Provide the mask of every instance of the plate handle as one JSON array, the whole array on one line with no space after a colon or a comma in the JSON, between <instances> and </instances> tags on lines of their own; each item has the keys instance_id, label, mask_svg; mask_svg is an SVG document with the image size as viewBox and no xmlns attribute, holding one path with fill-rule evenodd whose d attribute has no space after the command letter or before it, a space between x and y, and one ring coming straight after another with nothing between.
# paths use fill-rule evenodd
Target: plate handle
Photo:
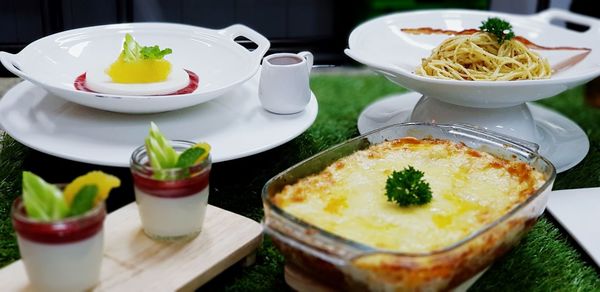
<instances>
[{"instance_id":1,"label":"plate handle","mask_svg":"<svg viewBox=\"0 0 600 292\"><path fill-rule=\"evenodd\" d=\"M270 46L269 40L259 33L252 29L244 25L238 24L234 24L219 31L219 33L225 35L233 40L238 37L242 36L257 44L257 48L250 52L253 59L260 63L260 61L264 55L268 50Z\"/></svg>"},{"instance_id":2,"label":"plate handle","mask_svg":"<svg viewBox=\"0 0 600 292\"><path fill-rule=\"evenodd\" d=\"M5 68L12 73L24 79L28 79L24 76L26 75L21 71L20 67L16 61L15 58L16 55L8 53L9 52L0 51L0 61Z\"/></svg>"},{"instance_id":3,"label":"plate handle","mask_svg":"<svg viewBox=\"0 0 600 292\"><path fill-rule=\"evenodd\" d=\"M531 17L546 23L550 24L552 20L556 19L571 22L582 25L589 26L588 30L581 33L588 34L600 34L600 20L587 16L571 12L566 10L553 8L539 12Z\"/></svg>"}]
</instances>

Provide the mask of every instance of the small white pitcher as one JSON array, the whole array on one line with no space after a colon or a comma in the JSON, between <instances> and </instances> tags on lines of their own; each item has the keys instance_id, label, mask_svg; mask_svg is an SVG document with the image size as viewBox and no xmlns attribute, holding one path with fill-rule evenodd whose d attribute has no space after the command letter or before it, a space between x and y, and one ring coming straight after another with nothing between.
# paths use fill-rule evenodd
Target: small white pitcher
<instances>
[{"instance_id":1,"label":"small white pitcher","mask_svg":"<svg viewBox=\"0 0 600 292\"><path fill-rule=\"evenodd\" d=\"M313 63L313 55L309 52L304 51L297 54L287 53L283 53L273 54L263 58L259 87L259 98L262 105L267 111L279 114L290 114L297 113L303 110L309 102L311 97L311 91L309 85L309 76Z\"/></svg>"}]
</instances>

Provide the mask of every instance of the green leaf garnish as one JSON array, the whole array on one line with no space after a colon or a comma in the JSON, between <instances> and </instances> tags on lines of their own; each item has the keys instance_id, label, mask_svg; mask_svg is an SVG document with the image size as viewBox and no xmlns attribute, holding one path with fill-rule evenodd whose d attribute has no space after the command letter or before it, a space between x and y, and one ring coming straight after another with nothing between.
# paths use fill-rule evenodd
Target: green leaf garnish
<instances>
[{"instance_id":1,"label":"green leaf garnish","mask_svg":"<svg viewBox=\"0 0 600 292\"><path fill-rule=\"evenodd\" d=\"M160 131L157 125L151 121L150 133L145 140L145 145L150 164L153 170L153 177L160 180L168 180L184 178L190 175L186 168L193 166L200 160L208 156L211 147L206 143L199 143L187 149L181 153L176 152L164 135ZM170 171L170 169L180 169L181 167L184 171Z\"/></svg>"},{"instance_id":2,"label":"green leaf garnish","mask_svg":"<svg viewBox=\"0 0 600 292\"><path fill-rule=\"evenodd\" d=\"M135 62L141 59L157 60L162 58L167 55L172 53L172 49L168 48L161 50L158 45L152 46L140 46L128 32L125 36L125 40L123 44L123 52L122 50L123 59L127 62Z\"/></svg>"},{"instance_id":3,"label":"green leaf garnish","mask_svg":"<svg viewBox=\"0 0 600 292\"><path fill-rule=\"evenodd\" d=\"M482 31L487 32L496 36L497 41L500 45L505 41L513 38L516 36L512 30L512 25L508 22L496 17L492 18L488 18L486 21L482 21L482 25L478 28Z\"/></svg>"},{"instance_id":4,"label":"green leaf garnish","mask_svg":"<svg viewBox=\"0 0 600 292\"><path fill-rule=\"evenodd\" d=\"M411 166L409 166L401 171L393 171L391 175L387 178L386 185L386 194L388 201L397 203L398 205L403 207L421 205L425 204L431 201L432 197L432 193L429 185L423 178L425 174L421 171L417 170Z\"/></svg>"},{"instance_id":5,"label":"green leaf garnish","mask_svg":"<svg viewBox=\"0 0 600 292\"><path fill-rule=\"evenodd\" d=\"M123 49L122 54L126 62L134 62L138 60L139 58L140 45L137 43L129 33L128 32L125 36L125 40L123 44Z\"/></svg>"},{"instance_id":6,"label":"green leaf garnish","mask_svg":"<svg viewBox=\"0 0 600 292\"><path fill-rule=\"evenodd\" d=\"M22 175L23 177L23 202L29 218L45 221L59 220L67 216L69 212L69 209L64 199L62 192L54 185L48 183L36 175L25 170Z\"/></svg>"},{"instance_id":7,"label":"green leaf garnish","mask_svg":"<svg viewBox=\"0 0 600 292\"><path fill-rule=\"evenodd\" d=\"M176 167L179 155L170 144L164 135L160 131L157 125L152 121L151 124L149 135L145 140L145 144L151 166L155 170L154 177L158 179L167 179L167 173L162 170Z\"/></svg>"},{"instance_id":8,"label":"green leaf garnish","mask_svg":"<svg viewBox=\"0 0 600 292\"><path fill-rule=\"evenodd\" d=\"M154 45L156 46L146 46L141 48L140 52L143 59L162 59L164 56L172 53L172 49L168 48L161 50L158 45Z\"/></svg>"},{"instance_id":9,"label":"green leaf garnish","mask_svg":"<svg viewBox=\"0 0 600 292\"><path fill-rule=\"evenodd\" d=\"M185 151L180 154L176 167L183 168L190 167L197 163L196 162L206 151L207 150L197 147L192 147L185 150Z\"/></svg>"},{"instance_id":10,"label":"green leaf garnish","mask_svg":"<svg viewBox=\"0 0 600 292\"><path fill-rule=\"evenodd\" d=\"M98 192L98 187L95 185L89 184L83 186L77 193L73 199L70 209L69 216L75 216L83 214L90 210L94 207L94 203Z\"/></svg>"}]
</instances>

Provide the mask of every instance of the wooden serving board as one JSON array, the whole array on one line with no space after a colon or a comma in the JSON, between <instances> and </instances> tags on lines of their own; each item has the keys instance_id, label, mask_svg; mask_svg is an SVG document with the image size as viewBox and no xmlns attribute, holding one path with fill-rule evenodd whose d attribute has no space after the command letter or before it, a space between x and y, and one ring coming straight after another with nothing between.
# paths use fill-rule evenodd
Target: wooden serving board
<instances>
[{"instance_id":1,"label":"wooden serving board","mask_svg":"<svg viewBox=\"0 0 600 292\"><path fill-rule=\"evenodd\" d=\"M132 203L106 216L105 226L105 244L100 281L93 291L190 291L202 285L233 264L250 255L250 257L262 241L262 226L249 218L209 205L201 234L192 241L166 243L151 240L143 233L136 203ZM23 263L19 260L0 270L1 291L27 291L31 290Z\"/></svg>"}]
</instances>

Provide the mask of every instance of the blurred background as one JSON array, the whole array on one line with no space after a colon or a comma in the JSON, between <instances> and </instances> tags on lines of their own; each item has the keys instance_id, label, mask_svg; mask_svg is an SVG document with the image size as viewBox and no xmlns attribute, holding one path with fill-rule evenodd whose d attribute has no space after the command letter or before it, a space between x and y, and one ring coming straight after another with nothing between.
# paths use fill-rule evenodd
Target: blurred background
<instances>
[{"instance_id":1,"label":"blurred background","mask_svg":"<svg viewBox=\"0 0 600 292\"><path fill-rule=\"evenodd\" d=\"M458 8L490 10L526 14L530 14L551 7L570 9L584 14L597 13L598 9L584 6L592 5L594 1L560 0L474 0L469 1L447 0L357 0L350 1L330 0L141 0L0 0L0 51L16 53L29 43L44 36L65 30L88 26L125 22L139 22L154 21L182 23L218 29L236 23L241 23L251 27L270 39L272 44L270 52L309 50L315 54L316 64L352 65L352 61L343 54L350 31L360 23L370 18L392 12L438 8ZM11 76L5 69L1 67L0 76Z\"/></svg>"}]
</instances>

